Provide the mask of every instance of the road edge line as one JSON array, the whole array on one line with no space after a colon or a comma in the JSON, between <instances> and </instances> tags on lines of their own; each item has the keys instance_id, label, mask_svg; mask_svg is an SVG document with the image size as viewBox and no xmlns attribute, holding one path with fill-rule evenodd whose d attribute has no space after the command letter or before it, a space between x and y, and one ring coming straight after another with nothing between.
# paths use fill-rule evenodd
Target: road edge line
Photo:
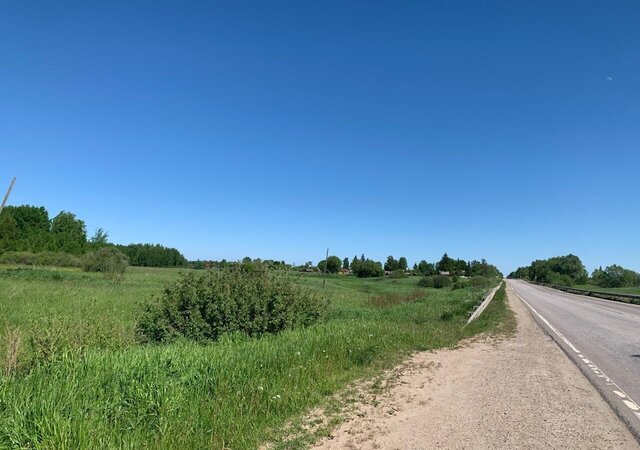
<instances>
[{"instance_id":1,"label":"road edge line","mask_svg":"<svg viewBox=\"0 0 640 450\"><path fill-rule=\"evenodd\" d=\"M593 363L541 315L514 289L510 287L511 291L525 304L531 316L545 334L547 334L552 340L574 364L600 395L602 399L606 402L625 425L635 439L640 443L640 423L629 419L634 417L640 421L640 406L630 397L612 380ZM604 377L605 386L614 387L607 391L604 386L598 384L598 379L602 381ZM561 339L570 349L564 347L555 337ZM540 323L541 321L549 327L548 329ZM570 354L569 349L575 352ZM598 376L598 373L602 375L602 377ZM555 335L551 334L550 329Z\"/></svg>"}]
</instances>

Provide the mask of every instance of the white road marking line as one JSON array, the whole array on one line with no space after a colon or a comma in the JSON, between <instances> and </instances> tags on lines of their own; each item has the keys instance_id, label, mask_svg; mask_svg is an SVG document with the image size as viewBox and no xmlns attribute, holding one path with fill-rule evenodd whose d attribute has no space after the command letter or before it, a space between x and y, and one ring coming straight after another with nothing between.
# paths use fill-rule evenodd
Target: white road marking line
<instances>
[{"instance_id":1,"label":"white road marking line","mask_svg":"<svg viewBox=\"0 0 640 450\"><path fill-rule=\"evenodd\" d=\"M628 400L623 400L623 401L628 407L634 411L639 411L640 409L640 408L635 402Z\"/></svg>"},{"instance_id":2,"label":"white road marking line","mask_svg":"<svg viewBox=\"0 0 640 450\"><path fill-rule=\"evenodd\" d=\"M632 411L636 417L640 420L640 407L637 403L633 400L614 382L595 365L589 360L565 337L526 301L522 297L514 288L513 291L528 308L534 313L566 344L575 352L576 352L581 360L600 378L605 378L606 385L615 387L612 390L617 396L621 398L624 405Z\"/></svg>"}]
</instances>

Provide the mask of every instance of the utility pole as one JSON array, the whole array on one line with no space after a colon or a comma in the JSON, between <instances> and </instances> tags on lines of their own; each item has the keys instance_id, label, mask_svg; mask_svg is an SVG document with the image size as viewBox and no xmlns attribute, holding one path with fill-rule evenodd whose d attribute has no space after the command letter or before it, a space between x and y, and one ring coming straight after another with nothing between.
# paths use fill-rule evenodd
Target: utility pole
<instances>
[{"instance_id":1,"label":"utility pole","mask_svg":"<svg viewBox=\"0 0 640 450\"><path fill-rule=\"evenodd\" d=\"M1 213L5 206L10 195L12 189L15 183L16 179L16 177L13 177L13 178L8 189L0 207L0 213Z\"/></svg>"},{"instance_id":2,"label":"utility pole","mask_svg":"<svg viewBox=\"0 0 640 450\"><path fill-rule=\"evenodd\" d=\"M323 290L325 286L327 269L328 259L329 248L327 248L325 260L323 278L323 285L322 283Z\"/></svg>"}]
</instances>

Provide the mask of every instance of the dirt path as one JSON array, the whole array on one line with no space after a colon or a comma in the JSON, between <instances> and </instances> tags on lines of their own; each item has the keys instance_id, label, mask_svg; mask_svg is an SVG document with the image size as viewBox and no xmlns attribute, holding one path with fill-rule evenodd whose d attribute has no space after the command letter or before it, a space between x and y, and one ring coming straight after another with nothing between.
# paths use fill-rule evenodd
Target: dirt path
<instances>
[{"instance_id":1,"label":"dirt path","mask_svg":"<svg viewBox=\"0 0 640 450\"><path fill-rule=\"evenodd\" d=\"M508 290L510 304L518 318L518 331L513 338L497 342L475 342L461 349L421 353L414 356L390 391L376 407L366 406L364 413L345 423L329 437L318 444L318 449L403 449L458 448L506 449L557 448L640 449L640 446L595 390L552 340L545 335L534 322L522 303Z\"/></svg>"}]
</instances>

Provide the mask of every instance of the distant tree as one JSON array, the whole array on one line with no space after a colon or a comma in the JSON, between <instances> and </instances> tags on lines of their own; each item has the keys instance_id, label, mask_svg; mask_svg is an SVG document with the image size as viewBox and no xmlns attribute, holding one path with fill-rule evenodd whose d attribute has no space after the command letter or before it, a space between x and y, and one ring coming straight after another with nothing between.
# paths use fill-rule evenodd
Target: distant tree
<instances>
[{"instance_id":1,"label":"distant tree","mask_svg":"<svg viewBox=\"0 0 640 450\"><path fill-rule=\"evenodd\" d=\"M474 260L468 263L467 275L471 277L475 276L494 277L502 277L502 273L493 265L487 263L487 262L484 258L480 261Z\"/></svg>"},{"instance_id":2,"label":"distant tree","mask_svg":"<svg viewBox=\"0 0 640 450\"><path fill-rule=\"evenodd\" d=\"M381 263L369 259L359 260L355 269L353 262L351 266L352 270L357 277L378 277L384 275L384 271Z\"/></svg>"},{"instance_id":3,"label":"distant tree","mask_svg":"<svg viewBox=\"0 0 640 450\"><path fill-rule=\"evenodd\" d=\"M398 261L395 260L393 256L388 256L386 261L384 265L384 270L387 271L393 271L397 269L398 267Z\"/></svg>"},{"instance_id":4,"label":"distant tree","mask_svg":"<svg viewBox=\"0 0 640 450\"><path fill-rule=\"evenodd\" d=\"M608 266L603 270L601 267L595 270L592 275L592 282L598 286L608 288L615 288L640 286L640 274L636 272L615 264L614 265Z\"/></svg>"},{"instance_id":5,"label":"distant tree","mask_svg":"<svg viewBox=\"0 0 640 450\"><path fill-rule=\"evenodd\" d=\"M175 248L168 248L158 244L130 244L125 246L121 245L116 246L119 250L127 256L132 266L157 267L182 267L186 266L187 262L186 258Z\"/></svg>"},{"instance_id":6,"label":"distant tree","mask_svg":"<svg viewBox=\"0 0 640 450\"><path fill-rule=\"evenodd\" d=\"M323 260L318 263L318 267L321 271L325 271L328 273L335 273L339 272L340 268L341 268L342 262L339 257L331 255L325 260Z\"/></svg>"},{"instance_id":7,"label":"distant tree","mask_svg":"<svg viewBox=\"0 0 640 450\"><path fill-rule=\"evenodd\" d=\"M517 270L509 274L508 278L521 279L526 279L526 280L530 279L529 274L529 267L519 267Z\"/></svg>"},{"instance_id":8,"label":"distant tree","mask_svg":"<svg viewBox=\"0 0 640 450\"><path fill-rule=\"evenodd\" d=\"M585 284L588 280L588 274L581 260L575 255L570 254L565 256L559 256L543 260L537 260L532 262L530 266L521 268L510 275L516 278L524 278L539 282L553 284L564 285Z\"/></svg>"},{"instance_id":9,"label":"distant tree","mask_svg":"<svg viewBox=\"0 0 640 450\"><path fill-rule=\"evenodd\" d=\"M346 256L343 260L342 269L347 270L349 270L349 266L350 266L349 262L349 258L347 257Z\"/></svg>"},{"instance_id":10,"label":"distant tree","mask_svg":"<svg viewBox=\"0 0 640 450\"><path fill-rule=\"evenodd\" d=\"M431 276L436 274L436 270L434 264L429 263L425 260L421 260L418 264L417 266L417 270L421 275L426 276Z\"/></svg>"},{"instance_id":11,"label":"distant tree","mask_svg":"<svg viewBox=\"0 0 640 450\"><path fill-rule=\"evenodd\" d=\"M404 257L400 257L398 261L398 264L397 269L403 270L403 271L407 269L408 267L408 263L406 258Z\"/></svg>"},{"instance_id":12,"label":"distant tree","mask_svg":"<svg viewBox=\"0 0 640 450\"><path fill-rule=\"evenodd\" d=\"M91 247L96 248L100 248L108 245L108 233L102 228L98 228L93 235L89 241Z\"/></svg>"},{"instance_id":13,"label":"distant tree","mask_svg":"<svg viewBox=\"0 0 640 450\"><path fill-rule=\"evenodd\" d=\"M437 272L438 271L443 271L450 272L450 273L455 271L455 261L446 254L445 252L441 259L436 265Z\"/></svg>"},{"instance_id":14,"label":"distant tree","mask_svg":"<svg viewBox=\"0 0 640 450\"><path fill-rule=\"evenodd\" d=\"M360 262L359 258L355 255L352 260L350 264L350 268L352 272L353 273L354 273L358 270Z\"/></svg>"},{"instance_id":15,"label":"distant tree","mask_svg":"<svg viewBox=\"0 0 640 450\"><path fill-rule=\"evenodd\" d=\"M459 276L466 276L467 274L468 267L468 263L465 261L461 259L456 259L453 264L452 273L453 274Z\"/></svg>"}]
</instances>

